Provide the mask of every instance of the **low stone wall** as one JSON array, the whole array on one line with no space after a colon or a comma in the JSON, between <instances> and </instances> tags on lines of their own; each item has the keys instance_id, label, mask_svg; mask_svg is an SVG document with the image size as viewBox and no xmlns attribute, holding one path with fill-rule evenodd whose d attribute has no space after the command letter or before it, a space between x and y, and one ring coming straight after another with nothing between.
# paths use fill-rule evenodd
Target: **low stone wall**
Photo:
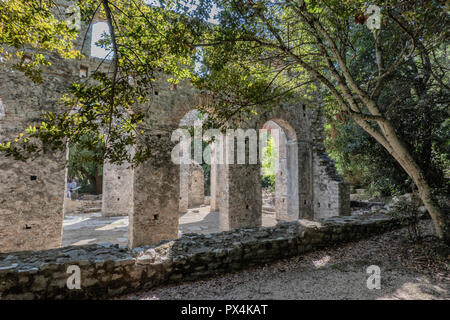
<instances>
[{"instance_id":1,"label":"low stone wall","mask_svg":"<svg viewBox=\"0 0 450 320\"><path fill-rule=\"evenodd\" d=\"M203 277L236 270L249 266L257 265L300 254L335 243L356 240L388 231L401 226L400 221L388 215L374 214L375 215L357 217L349 216L327 218L318 223L305 220L280 223L275 227L247 228L207 235L187 234L178 239L161 243L155 246L137 248L132 251L112 245L99 245L77 246L41 251L34 251L0 254L0 299L37 299L102 298L149 288L163 284L198 279ZM70 265L79 265L81 272L81 289L68 289L66 283L71 274L66 272Z\"/></svg>"}]
</instances>

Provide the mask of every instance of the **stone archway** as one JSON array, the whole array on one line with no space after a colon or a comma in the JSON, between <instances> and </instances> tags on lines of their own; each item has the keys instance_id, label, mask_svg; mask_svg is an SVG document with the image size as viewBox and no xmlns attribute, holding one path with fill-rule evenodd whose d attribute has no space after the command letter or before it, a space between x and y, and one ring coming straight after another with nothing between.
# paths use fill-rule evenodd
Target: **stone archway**
<instances>
[{"instance_id":1,"label":"stone archway","mask_svg":"<svg viewBox=\"0 0 450 320\"><path fill-rule=\"evenodd\" d=\"M274 139L276 145L277 153L275 169L275 216L277 221L291 221L299 219L299 196L298 157L298 150L297 137L294 129L285 121L277 119L267 121L263 126L263 129L267 130Z\"/></svg>"},{"instance_id":2,"label":"stone archway","mask_svg":"<svg viewBox=\"0 0 450 320\"><path fill-rule=\"evenodd\" d=\"M202 167L190 157L189 163L184 163L185 161L179 164L180 180L179 212L184 213L194 206L200 206L204 201L204 179ZM179 128L188 130L194 128L200 128L202 124L202 120L200 119L198 110L190 110L180 121ZM181 142L182 144L182 153L186 152L191 153L191 148L196 146L192 138Z\"/></svg>"},{"instance_id":3,"label":"stone archway","mask_svg":"<svg viewBox=\"0 0 450 320\"><path fill-rule=\"evenodd\" d=\"M314 199L315 181L314 168L315 154L312 147L320 145L320 141L316 137L316 131L312 130L312 124L315 114L302 104L297 105L293 105L280 105L278 109L262 114L259 120L259 128L268 130L272 129L276 129L280 130L281 146L281 170L276 178L276 182L286 183L284 189L278 189L278 210L277 220L286 221L301 219L315 220ZM283 205L283 192L285 195L285 202Z\"/></svg>"}]
</instances>

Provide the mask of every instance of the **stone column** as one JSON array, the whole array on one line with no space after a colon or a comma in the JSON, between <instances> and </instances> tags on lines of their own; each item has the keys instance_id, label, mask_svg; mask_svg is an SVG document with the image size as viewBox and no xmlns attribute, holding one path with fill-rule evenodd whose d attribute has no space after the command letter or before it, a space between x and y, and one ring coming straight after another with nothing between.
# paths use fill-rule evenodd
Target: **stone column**
<instances>
[{"instance_id":1,"label":"stone column","mask_svg":"<svg viewBox=\"0 0 450 320\"><path fill-rule=\"evenodd\" d=\"M230 162L219 165L220 177L220 202L219 206L220 212L219 216L220 224L220 229L224 231L242 227L258 227L262 225L262 211L261 168L259 163L255 164L248 164L248 154L246 160L247 164L230 164ZM226 145L225 148L225 154L227 155ZM248 145L246 149L248 152Z\"/></svg>"},{"instance_id":2,"label":"stone column","mask_svg":"<svg viewBox=\"0 0 450 320\"><path fill-rule=\"evenodd\" d=\"M278 125L274 123L275 128L271 128L269 131L275 142L276 153L275 176L275 205L276 219L282 221L287 221L287 178L289 174L286 160L287 156L286 145L287 141L282 129Z\"/></svg>"},{"instance_id":3,"label":"stone column","mask_svg":"<svg viewBox=\"0 0 450 320\"><path fill-rule=\"evenodd\" d=\"M312 154L312 150L311 143L307 141L299 141L297 146L298 150L298 173L299 215L299 219L305 219L314 220L313 199L313 190L312 185L313 177Z\"/></svg>"},{"instance_id":4,"label":"stone column","mask_svg":"<svg viewBox=\"0 0 450 320\"><path fill-rule=\"evenodd\" d=\"M129 168L129 164L116 165L105 162L103 168L103 184L102 207L102 215L106 217L119 216L125 216L130 214L133 208L133 169Z\"/></svg>"},{"instance_id":5,"label":"stone column","mask_svg":"<svg viewBox=\"0 0 450 320\"><path fill-rule=\"evenodd\" d=\"M179 213L185 213L188 211L189 203L189 184L190 168L192 160L191 159L191 144L192 140L190 139L181 139L180 144L181 148L179 152L180 159L179 170L179 176L180 174L179 183L180 190L179 193Z\"/></svg>"},{"instance_id":6,"label":"stone column","mask_svg":"<svg viewBox=\"0 0 450 320\"><path fill-rule=\"evenodd\" d=\"M286 208L287 212L286 221L294 221L299 219L299 187L302 182L300 181L299 176L299 161L298 154L299 154L297 141L287 141L286 148L287 153L286 162L286 166L288 169L289 173L286 178L286 185L288 202Z\"/></svg>"},{"instance_id":7,"label":"stone column","mask_svg":"<svg viewBox=\"0 0 450 320\"><path fill-rule=\"evenodd\" d=\"M188 211L189 195L189 175L190 165L188 164L180 164L179 170L180 178L180 185L179 206L179 213L185 213Z\"/></svg>"},{"instance_id":8,"label":"stone column","mask_svg":"<svg viewBox=\"0 0 450 320\"><path fill-rule=\"evenodd\" d=\"M221 198L220 213L220 229L224 231L242 227L259 227L262 223L262 214L261 212L262 200L260 165L225 165L221 172L221 180L223 183Z\"/></svg>"},{"instance_id":9,"label":"stone column","mask_svg":"<svg viewBox=\"0 0 450 320\"><path fill-rule=\"evenodd\" d=\"M0 156L0 252L5 252L31 250L41 250L57 248L62 244L63 207L65 192L65 188L64 151L56 154L47 154L25 162L18 161Z\"/></svg>"},{"instance_id":10,"label":"stone column","mask_svg":"<svg viewBox=\"0 0 450 320\"><path fill-rule=\"evenodd\" d=\"M41 154L24 162L0 154L0 252L6 252L30 250L46 250L60 247L62 242L62 230L64 214L64 202L66 187L64 166L67 158L67 150L55 152L48 150L46 154ZM43 86L52 87L52 83L46 82L42 85L37 85L31 89L24 76L20 76L16 73L2 70L0 74L0 93L5 113L0 119L0 142L14 141L26 127L37 125L37 123L25 118L29 114L39 114L39 98L51 105L56 99L52 92L45 91Z\"/></svg>"},{"instance_id":11,"label":"stone column","mask_svg":"<svg viewBox=\"0 0 450 320\"><path fill-rule=\"evenodd\" d=\"M211 192L210 199L210 212L214 212L219 210L219 195L220 197L219 188L219 167L217 163L215 151L216 149L214 142L211 145L211 160L210 183L210 188Z\"/></svg>"},{"instance_id":12,"label":"stone column","mask_svg":"<svg viewBox=\"0 0 450 320\"><path fill-rule=\"evenodd\" d=\"M198 207L204 204L204 175L202 167L198 164L194 163L189 166L189 175L188 198L188 208Z\"/></svg>"},{"instance_id":13,"label":"stone column","mask_svg":"<svg viewBox=\"0 0 450 320\"><path fill-rule=\"evenodd\" d=\"M276 219L279 221L294 221L299 219L299 208L298 187L299 183L298 170L298 147L296 141L288 141L286 136L281 128L279 130L278 157L279 160L277 169L275 175L275 201Z\"/></svg>"},{"instance_id":14,"label":"stone column","mask_svg":"<svg viewBox=\"0 0 450 320\"><path fill-rule=\"evenodd\" d=\"M130 214L129 227L129 247L133 248L145 245L152 245L162 240L174 239L178 238L179 208L180 186L180 181L179 177L180 171L179 165L172 163L170 156L170 149L172 145L169 141L163 141L158 144L161 151L160 156L164 154L163 146L168 147L168 158L156 158L150 159L136 167L134 171L134 211Z\"/></svg>"}]
</instances>

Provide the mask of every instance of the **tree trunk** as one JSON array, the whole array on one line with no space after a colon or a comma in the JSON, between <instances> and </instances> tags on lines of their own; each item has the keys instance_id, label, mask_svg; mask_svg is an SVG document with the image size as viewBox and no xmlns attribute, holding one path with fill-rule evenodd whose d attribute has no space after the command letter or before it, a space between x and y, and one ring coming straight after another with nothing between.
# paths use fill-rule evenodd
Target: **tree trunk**
<instances>
[{"instance_id":1,"label":"tree trunk","mask_svg":"<svg viewBox=\"0 0 450 320\"><path fill-rule=\"evenodd\" d=\"M394 128L390 122L387 121L382 124L384 136L389 144L390 148L385 147L392 156L393 156L415 183L419 191L420 197L428 211L433 221L437 236L446 243L450 245L450 220L448 216L437 204L432 195L432 190L427 181L425 175L405 146L405 145L397 136Z\"/></svg>"},{"instance_id":2,"label":"tree trunk","mask_svg":"<svg viewBox=\"0 0 450 320\"><path fill-rule=\"evenodd\" d=\"M450 244L450 223L448 215L438 206L432 195L432 190L428 183L424 174L420 167L418 166L409 153L405 154L404 150L396 150L400 155L402 163L396 158L414 182L418 188L420 197L428 211L433 221L436 233L439 238L448 244Z\"/></svg>"},{"instance_id":3,"label":"tree trunk","mask_svg":"<svg viewBox=\"0 0 450 320\"><path fill-rule=\"evenodd\" d=\"M96 185L96 193L97 195L102 194L102 192L103 180L102 175L96 175L96 179L95 177L96 182L95 187Z\"/></svg>"}]
</instances>

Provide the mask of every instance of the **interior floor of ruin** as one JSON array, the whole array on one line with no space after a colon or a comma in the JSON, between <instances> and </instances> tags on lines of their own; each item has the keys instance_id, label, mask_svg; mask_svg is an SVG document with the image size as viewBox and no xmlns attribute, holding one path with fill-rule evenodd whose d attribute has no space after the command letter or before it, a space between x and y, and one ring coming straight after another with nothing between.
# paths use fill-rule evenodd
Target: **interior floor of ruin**
<instances>
[{"instance_id":1,"label":"interior floor of ruin","mask_svg":"<svg viewBox=\"0 0 450 320\"><path fill-rule=\"evenodd\" d=\"M65 215L63 225L63 235L62 246L80 245L104 243L108 243L117 244L122 247L127 247L128 220L128 216L107 217L103 217L101 212L90 212L88 213L69 213ZM202 207L188 209L188 212L180 214L179 223L179 236L188 233L198 233L203 234L220 232L219 225L219 212L210 212L210 206L200 206ZM264 213L262 221L263 226L271 227L276 225L275 215Z\"/></svg>"}]
</instances>

